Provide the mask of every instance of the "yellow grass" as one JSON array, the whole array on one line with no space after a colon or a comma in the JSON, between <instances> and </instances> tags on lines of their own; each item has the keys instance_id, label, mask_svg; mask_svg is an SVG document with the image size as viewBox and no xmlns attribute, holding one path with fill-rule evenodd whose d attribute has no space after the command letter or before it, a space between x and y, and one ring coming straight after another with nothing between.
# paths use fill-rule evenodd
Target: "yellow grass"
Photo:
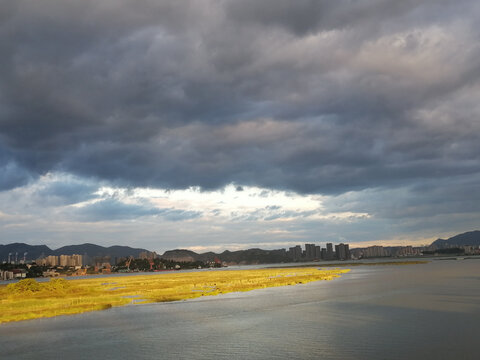
<instances>
[{"instance_id":1,"label":"yellow grass","mask_svg":"<svg viewBox=\"0 0 480 360\"><path fill-rule=\"evenodd\" d=\"M44 283L39 283L32 279L23 280L17 283L0 286L0 323L63 315L73 314L106 309L116 306L131 304L174 301L241 291L248 291L261 288L299 284L322 280L331 280L350 270L348 269L337 269L321 270L314 268L290 268L286 269L272 269L205 271L185 273L175 273L152 275L137 275L118 277L106 277L91 279L71 280L57 279Z\"/></svg>"}]
</instances>

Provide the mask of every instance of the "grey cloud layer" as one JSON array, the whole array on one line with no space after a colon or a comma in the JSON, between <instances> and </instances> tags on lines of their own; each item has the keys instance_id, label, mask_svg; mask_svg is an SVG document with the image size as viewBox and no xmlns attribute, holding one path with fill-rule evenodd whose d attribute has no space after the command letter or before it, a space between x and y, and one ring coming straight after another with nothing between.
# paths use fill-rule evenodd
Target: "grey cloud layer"
<instances>
[{"instance_id":1,"label":"grey cloud layer","mask_svg":"<svg viewBox=\"0 0 480 360\"><path fill-rule=\"evenodd\" d=\"M170 221L179 221L193 219L200 216L199 212L179 210L175 209L159 209L148 205L128 204L122 202L114 198L108 198L72 211L73 217L83 221L89 221L93 222L104 221L127 220L136 219L145 216L160 216L164 219Z\"/></svg>"},{"instance_id":2,"label":"grey cloud layer","mask_svg":"<svg viewBox=\"0 0 480 360\"><path fill-rule=\"evenodd\" d=\"M64 171L130 186L188 187L217 188L231 182L304 192L337 193L368 188L399 186L446 178L437 186L447 186L451 173L474 178L479 174L479 94L479 5L474 1L425 1L421 2L375 0L352 3L348 1L192 1L184 2L136 0L116 1L6 1L1 6L0 50L0 120L0 190L15 187L50 171Z\"/></svg>"}]
</instances>

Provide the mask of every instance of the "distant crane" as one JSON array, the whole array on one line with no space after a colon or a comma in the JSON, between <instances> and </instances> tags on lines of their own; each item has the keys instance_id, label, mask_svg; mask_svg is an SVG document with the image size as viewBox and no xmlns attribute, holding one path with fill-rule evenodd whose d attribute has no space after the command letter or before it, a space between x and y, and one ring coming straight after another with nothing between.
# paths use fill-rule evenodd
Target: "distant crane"
<instances>
[{"instance_id":1,"label":"distant crane","mask_svg":"<svg viewBox=\"0 0 480 360\"><path fill-rule=\"evenodd\" d=\"M126 266L128 270L129 272L130 270L130 265L133 259L134 259L131 255L126 262Z\"/></svg>"}]
</instances>

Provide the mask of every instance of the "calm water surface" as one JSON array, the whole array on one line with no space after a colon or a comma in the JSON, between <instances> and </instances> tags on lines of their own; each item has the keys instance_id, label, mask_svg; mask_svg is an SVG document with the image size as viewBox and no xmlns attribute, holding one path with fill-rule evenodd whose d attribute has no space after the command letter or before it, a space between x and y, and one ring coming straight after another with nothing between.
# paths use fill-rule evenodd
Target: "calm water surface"
<instances>
[{"instance_id":1,"label":"calm water surface","mask_svg":"<svg viewBox=\"0 0 480 360\"><path fill-rule=\"evenodd\" d=\"M479 359L478 338L480 331L480 260L434 261L424 265L354 267L351 272L336 280L286 287L266 289L179 302L129 306L92 313L0 325L0 359L87 359L91 358L112 359L366 359Z\"/></svg>"}]
</instances>

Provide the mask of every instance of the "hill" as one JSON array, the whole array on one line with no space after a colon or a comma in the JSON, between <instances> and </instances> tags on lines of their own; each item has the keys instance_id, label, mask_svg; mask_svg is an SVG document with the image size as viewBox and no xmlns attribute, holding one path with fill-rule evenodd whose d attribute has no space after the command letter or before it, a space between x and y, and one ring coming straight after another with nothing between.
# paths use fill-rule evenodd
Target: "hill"
<instances>
[{"instance_id":1,"label":"hill","mask_svg":"<svg viewBox=\"0 0 480 360\"><path fill-rule=\"evenodd\" d=\"M287 257L285 250L264 250L257 248L253 248L251 249L235 251L231 252L227 250L217 256L222 260L228 263L247 264L277 263L285 262L290 261Z\"/></svg>"},{"instance_id":2,"label":"hill","mask_svg":"<svg viewBox=\"0 0 480 360\"><path fill-rule=\"evenodd\" d=\"M171 260L180 261L212 261L216 258L223 262L229 263L242 264L276 263L281 262L289 261L284 250L264 250L256 248L236 251L229 251L227 250L219 254L210 252L199 254L189 250L179 249L167 251L160 258Z\"/></svg>"},{"instance_id":3,"label":"hill","mask_svg":"<svg viewBox=\"0 0 480 360\"><path fill-rule=\"evenodd\" d=\"M62 247L54 251L54 255L67 255L78 254L82 255L87 254L90 258L99 257L103 257L110 256L111 260L115 258L127 257L132 256L138 258L140 253L148 251L148 250L140 248L134 248L127 246L117 246L105 247L94 244L88 243L78 245L71 245Z\"/></svg>"},{"instance_id":4,"label":"hill","mask_svg":"<svg viewBox=\"0 0 480 360\"><path fill-rule=\"evenodd\" d=\"M456 235L447 239L438 239L433 242L431 246L441 249L441 248L445 248L459 246L480 246L480 231L477 230L468 232Z\"/></svg>"},{"instance_id":5,"label":"hill","mask_svg":"<svg viewBox=\"0 0 480 360\"><path fill-rule=\"evenodd\" d=\"M35 259L41 256L42 254L46 256L55 254L47 245L30 245L23 243L13 243L5 245L0 245L0 262L7 261L10 253L11 255L11 260L14 261L17 253L18 260L22 260L25 254L26 259Z\"/></svg>"},{"instance_id":6,"label":"hill","mask_svg":"<svg viewBox=\"0 0 480 360\"><path fill-rule=\"evenodd\" d=\"M25 253L25 258L28 260L34 260L42 256L57 255L71 255L75 254L84 255L86 254L88 258L92 259L96 257L110 257L110 262L113 263L116 258L127 257L131 256L138 258L140 253L148 250L140 248L134 248L127 246L117 246L105 247L88 243L77 245L72 245L66 246L53 250L45 245L30 245L22 243L11 243L13 244L0 245L0 262L7 261L10 253L11 254L10 258L12 262L15 261L16 253L18 261L22 260Z\"/></svg>"},{"instance_id":7,"label":"hill","mask_svg":"<svg viewBox=\"0 0 480 360\"><path fill-rule=\"evenodd\" d=\"M169 260L185 262L203 261L204 260L199 260L203 257L201 255L195 252L189 250L183 249L173 249L175 250L170 250L165 252L161 257L162 259Z\"/></svg>"}]
</instances>

